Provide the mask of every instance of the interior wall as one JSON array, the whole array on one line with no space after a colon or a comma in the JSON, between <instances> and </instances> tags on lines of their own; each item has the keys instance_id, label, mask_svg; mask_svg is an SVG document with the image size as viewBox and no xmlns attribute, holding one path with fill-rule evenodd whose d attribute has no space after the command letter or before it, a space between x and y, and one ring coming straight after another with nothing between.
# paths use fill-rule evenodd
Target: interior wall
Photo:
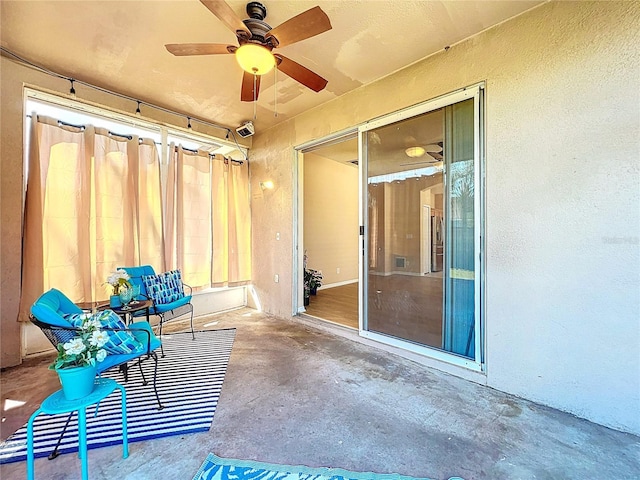
<instances>
[{"instance_id":1,"label":"interior wall","mask_svg":"<svg viewBox=\"0 0 640 480\"><path fill-rule=\"evenodd\" d=\"M322 271L324 286L358 279L359 224L358 217L358 191L359 179L357 167L332 160L310 152L304 155L304 248L308 256L308 268Z\"/></svg>"},{"instance_id":2,"label":"interior wall","mask_svg":"<svg viewBox=\"0 0 640 480\"><path fill-rule=\"evenodd\" d=\"M65 80L53 77L19 64L0 55L0 84L2 95L0 105L0 209L1 214L0 233L0 368L20 364L23 352L21 346L29 345L30 339L29 331L22 332L21 326L17 321L20 293L22 216L23 177L23 132L25 117L23 110L23 85L64 95L68 95L70 84ZM97 91L76 83L75 88L78 100L85 101L126 113L134 113L137 103ZM145 108L143 117L175 126L183 117L178 117L150 108ZM224 135L224 131L193 122L193 131L217 137Z\"/></svg>"},{"instance_id":3,"label":"interior wall","mask_svg":"<svg viewBox=\"0 0 640 480\"><path fill-rule=\"evenodd\" d=\"M252 153L252 188L265 176L276 175L280 186L272 195L255 198L252 207L255 288L267 313L289 318L292 310L292 276L295 169L293 147L480 81L486 81L486 271L485 300L486 374L483 378L487 385L618 429L640 434L640 297L640 219L639 124L640 114L640 62L638 56L640 9L639 2L550 2L374 83L367 85L255 136ZM432 365L464 376L464 372L434 361ZM273 242L272 231L283 232L280 242ZM273 273L280 273L280 284L273 283Z\"/></svg>"},{"instance_id":4,"label":"interior wall","mask_svg":"<svg viewBox=\"0 0 640 480\"><path fill-rule=\"evenodd\" d=\"M386 236L385 243L385 248L381 250L385 253L385 267L384 274L397 274L420 275L421 271L421 218L422 214L421 191L442 182L442 174L389 183L383 192L387 197L384 202L385 208L381 210L379 220L379 228L384 230ZM396 266L396 257L401 257L405 259L405 268ZM369 186L369 192L380 190L380 185Z\"/></svg>"}]
</instances>

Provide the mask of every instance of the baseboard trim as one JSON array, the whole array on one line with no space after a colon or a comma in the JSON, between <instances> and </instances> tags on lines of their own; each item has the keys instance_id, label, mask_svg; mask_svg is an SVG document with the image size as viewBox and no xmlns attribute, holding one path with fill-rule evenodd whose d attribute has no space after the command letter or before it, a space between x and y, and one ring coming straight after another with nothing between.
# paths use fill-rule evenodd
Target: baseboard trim
<instances>
[{"instance_id":1,"label":"baseboard trim","mask_svg":"<svg viewBox=\"0 0 640 480\"><path fill-rule=\"evenodd\" d=\"M342 286L350 284L357 283L359 279L351 279L353 280L348 280L340 282L324 285L318 288L318 290L321 290L336 287Z\"/></svg>"}]
</instances>

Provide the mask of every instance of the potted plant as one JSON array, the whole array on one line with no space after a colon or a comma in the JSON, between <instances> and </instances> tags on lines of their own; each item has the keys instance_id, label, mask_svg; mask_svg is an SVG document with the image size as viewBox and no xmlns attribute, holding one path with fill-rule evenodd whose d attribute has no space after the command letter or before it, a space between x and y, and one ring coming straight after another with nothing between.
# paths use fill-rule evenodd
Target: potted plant
<instances>
[{"instance_id":1,"label":"potted plant","mask_svg":"<svg viewBox=\"0 0 640 480\"><path fill-rule=\"evenodd\" d=\"M120 306L121 302L119 296L122 290L126 289L131 288L131 284L129 281L130 278L127 272L123 269L118 269L107 277L106 283L112 287L112 293L110 297L110 307L115 308Z\"/></svg>"},{"instance_id":2,"label":"potted plant","mask_svg":"<svg viewBox=\"0 0 640 480\"><path fill-rule=\"evenodd\" d=\"M310 269L311 273L310 286L310 291L311 295L315 295L317 294L317 290L321 285L322 287L322 281L323 277L321 271L317 270Z\"/></svg>"},{"instance_id":3,"label":"potted plant","mask_svg":"<svg viewBox=\"0 0 640 480\"><path fill-rule=\"evenodd\" d=\"M305 268L304 271L304 306L308 306L310 302L312 275L311 270Z\"/></svg>"},{"instance_id":4,"label":"potted plant","mask_svg":"<svg viewBox=\"0 0 640 480\"><path fill-rule=\"evenodd\" d=\"M83 314L82 322L75 336L65 343L58 343L57 348L58 353L56 359L48 368L56 371L59 377L64 396L69 400L73 400L86 396L93 391L96 372L96 363L101 362L107 357L107 351L102 348L108 341L108 333L102 330L100 321L89 314Z\"/></svg>"}]
</instances>

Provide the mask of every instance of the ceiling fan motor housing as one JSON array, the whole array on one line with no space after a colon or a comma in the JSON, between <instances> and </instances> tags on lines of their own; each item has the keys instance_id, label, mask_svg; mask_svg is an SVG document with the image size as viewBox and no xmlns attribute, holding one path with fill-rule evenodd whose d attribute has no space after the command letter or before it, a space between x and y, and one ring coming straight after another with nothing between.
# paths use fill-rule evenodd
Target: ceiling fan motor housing
<instances>
[{"instance_id":1,"label":"ceiling fan motor housing","mask_svg":"<svg viewBox=\"0 0 640 480\"><path fill-rule=\"evenodd\" d=\"M245 40L238 38L240 44L247 43L253 43L261 45L271 50L274 46L271 42L266 40L266 34L273 28L261 19L250 18L248 19L244 19L243 22L252 34L249 39Z\"/></svg>"},{"instance_id":2,"label":"ceiling fan motor housing","mask_svg":"<svg viewBox=\"0 0 640 480\"><path fill-rule=\"evenodd\" d=\"M249 2L246 7L246 11L250 18L260 20L264 20L267 15L267 11L265 6L259 2Z\"/></svg>"}]
</instances>

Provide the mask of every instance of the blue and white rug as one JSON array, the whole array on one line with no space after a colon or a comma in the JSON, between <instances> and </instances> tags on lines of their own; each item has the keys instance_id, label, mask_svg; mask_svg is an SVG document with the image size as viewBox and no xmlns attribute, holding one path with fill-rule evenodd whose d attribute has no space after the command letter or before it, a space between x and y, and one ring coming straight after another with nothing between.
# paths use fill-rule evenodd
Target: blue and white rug
<instances>
[{"instance_id":1,"label":"blue and white rug","mask_svg":"<svg viewBox=\"0 0 640 480\"><path fill-rule=\"evenodd\" d=\"M168 436L208 431L211 425L221 390L235 335L235 329L196 332L196 339L192 340L191 333L163 335L165 357L161 358L158 350L157 389L164 408L159 411L152 385L154 363L152 359L145 360L142 365L148 384L143 387L139 367L130 366L128 382L124 383L124 377L116 370L107 372L102 376L112 378L125 386L127 395L128 442L133 442ZM95 407L89 407L87 414L87 436L89 449L121 444L121 392L117 390L99 404L98 415L94 417ZM69 414L53 415L40 414L34 423L34 449L36 458L50 455ZM26 460L26 424L0 445L0 464ZM59 448L60 453L78 452L77 415L74 416Z\"/></svg>"},{"instance_id":2,"label":"blue and white rug","mask_svg":"<svg viewBox=\"0 0 640 480\"><path fill-rule=\"evenodd\" d=\"M312 468L304 466L294 466L271 464L253 461L220 458L210 453L192 480L428 480L430 479L404 476L396 474L380 474L368 472L363 473L334 468ZM459 477L452 477L448 480L463 480Z\"/></svg>"}]
</instances>

